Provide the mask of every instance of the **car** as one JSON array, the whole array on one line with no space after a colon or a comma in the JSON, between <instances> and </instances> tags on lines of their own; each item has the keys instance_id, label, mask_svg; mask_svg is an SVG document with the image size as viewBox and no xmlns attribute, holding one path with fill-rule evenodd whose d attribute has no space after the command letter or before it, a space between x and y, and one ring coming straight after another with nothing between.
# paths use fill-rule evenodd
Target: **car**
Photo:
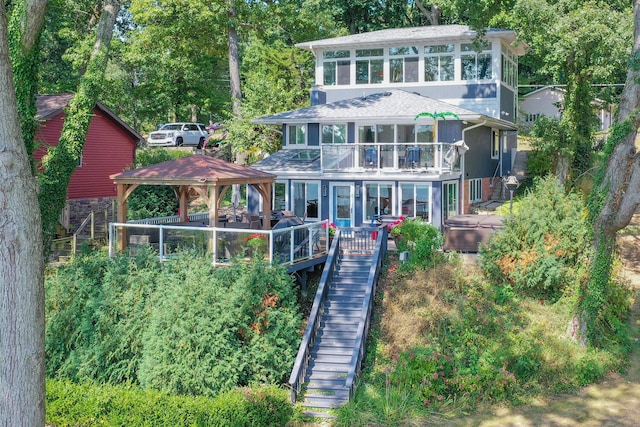
<instances>
[{"instance_id":1,"label":"car","mask_svg":"<svg viewBox=\"0 0 640 427\"><path fill-rule=\"evenodd\" d=\"M183 123L170 123L162 125L159 130L151 132L147 140L148 146L195 146L200 149L205 148L209 140L209 135L204 125L200 123L193 123L185 122Z\"/></svg>"}]
</instances>

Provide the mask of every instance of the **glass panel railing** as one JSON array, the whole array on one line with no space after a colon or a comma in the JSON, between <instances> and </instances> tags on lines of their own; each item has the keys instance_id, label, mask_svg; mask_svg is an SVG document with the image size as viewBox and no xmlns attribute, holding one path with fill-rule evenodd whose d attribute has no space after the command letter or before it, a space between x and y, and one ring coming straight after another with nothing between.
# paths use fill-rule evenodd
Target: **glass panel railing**
<instances>
[{"instance_id":1,"label":"glass panel railing","mask_svg":"<svg viewBox=\"0 0 640 427\"><path fill-rule=\"evenodd\" d=\"M322 166L323 170L339 170L350 169L355 166L355 144L328 144L322 146Z\"/></svg>"},{"instance_id":2,"label":"glass panel railing","mask_svg":"<svg viewBox=\"0 0 640 427\"><path fill-rule=\"evenodd\" d=\"M322 162L324 171L361 169L372 170L408 170L441 172L459 169L460 161L458 156L453 155L453 151L457 149L448 143L414 143L380 144L368 144L322 145Z\"/></svg>"}]
</instances>

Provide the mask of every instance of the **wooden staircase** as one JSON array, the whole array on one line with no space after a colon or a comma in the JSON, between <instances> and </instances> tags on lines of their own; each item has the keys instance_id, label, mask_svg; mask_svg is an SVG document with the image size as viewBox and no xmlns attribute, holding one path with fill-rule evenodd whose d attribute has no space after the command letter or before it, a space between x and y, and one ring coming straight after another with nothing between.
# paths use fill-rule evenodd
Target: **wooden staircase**
<instances>
[{"instance_id":1,"label":"wooden staircase","mask_svg":"<svg viewBox=\"0 0 640 427\"><path fill-rule=\"evenodd\" d=\"M330 409L340 407L349 401L349 392L346 382L355 349L359 323L363 309L368 279L374 254L362 254L354 255L344 254L340 258L330 286L313 348L310 354L311 358L304 381L306 392L301 406L308 408Z\"/></svg>"}]
</instances>

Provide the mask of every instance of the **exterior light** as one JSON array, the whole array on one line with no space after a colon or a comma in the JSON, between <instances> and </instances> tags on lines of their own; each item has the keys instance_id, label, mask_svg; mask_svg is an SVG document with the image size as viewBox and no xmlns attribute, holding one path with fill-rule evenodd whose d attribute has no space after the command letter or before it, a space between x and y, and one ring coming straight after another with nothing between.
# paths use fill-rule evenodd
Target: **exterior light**
<instances>
[{"instance_id":1,"label":"exterior light","mask_svg":"<svg viewBox=\"0 0 640 427\"><path fill-rule=\"evenodd\" d=\"M503 180L505 187L509 190L510 196L510 214L512 214L513 199L513 195L514 191L518 188L520 184L517 178L518 177L512 176L514 175L510 175L507 177L503 178Z\"/></svg>"}]
</instances>

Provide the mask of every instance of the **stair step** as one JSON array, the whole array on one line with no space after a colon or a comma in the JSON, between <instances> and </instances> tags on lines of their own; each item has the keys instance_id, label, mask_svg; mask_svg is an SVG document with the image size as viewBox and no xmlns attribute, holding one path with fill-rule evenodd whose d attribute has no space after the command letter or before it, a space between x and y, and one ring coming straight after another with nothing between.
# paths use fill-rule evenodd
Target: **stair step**
<instances>
[{"instance_id":1,"label":"stair step","mask_svg":"<svg viewBox=\"0 0 640 427\"><path fill-rule=\"evenodd\" d=\"M317 393L311 394L307 394L302 404L303 407L326 408L337 408L342 406L348 401L349 395L347 391L338 395Z\"/></svg>"},{"instance_id":2,"label":"stair step","mask_svg":"<svg viewBox=\"0 0 640 427\"><path fill-rule=\"evenodd\" d=\"M346 356L352 356L353 352L352 348L328 347L326 346L324 347L315 349L310 352L311 357L321 356L325 355Z\"/></svg>"},{"instance_id":3,"label":"stair step","mask_svg":"<svg viewBox=\"0 0 640 427\"><path fill-rule=\"evenodd\" d=\"M319 364L325 363L332 364L342 364L347 365L351 363L352 355L350 354L345 355L325 354L315 354L314 360Z\"/></svg>"}]
</instances>

